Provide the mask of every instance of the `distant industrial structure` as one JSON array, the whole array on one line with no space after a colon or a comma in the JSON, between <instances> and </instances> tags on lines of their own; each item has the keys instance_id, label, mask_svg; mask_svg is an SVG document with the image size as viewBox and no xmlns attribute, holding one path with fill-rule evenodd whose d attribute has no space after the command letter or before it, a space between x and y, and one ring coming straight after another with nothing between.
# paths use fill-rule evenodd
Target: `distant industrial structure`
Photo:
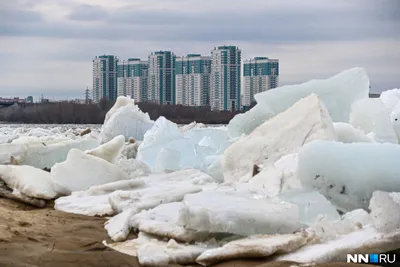
<instances>
[{"instance_id":1,"label":"distant industrial structure","mask_svg":"<svg viewBox=\"0 0 400 267\"><path fill-rule=\"evenodd\" d=\"M119 60L115 55L104 55L96 57L93 61L93 89L92 98L95 103L99 103L102 98L113 101L119 96L128 96L139 102L151 102L163 105L208 106L213 110L226 111L236 111L248 108L254 100L254 94L274 88L279 87L279 60L265 57L258 57L244 62L244 88L242 88L242 52L237 46L217 46L211 52L211 56L203 56L199 54L189 54L180 58L170 51L159 51L151 53L146 61L138 58L131 58L127 60Z\"/></svg>"},{"instance_id":2,"label":"distant industrial structure","mask_svg":"<svg viewBox=\"0 0 400 267\"><path fill-rule=\"evenodd\" d=\"M0 97L0 106L10 106L16 104L21 104L26 103L26 99L22 99L18 97L10 98L4 98Z\"/></svg>"}]
</instances>

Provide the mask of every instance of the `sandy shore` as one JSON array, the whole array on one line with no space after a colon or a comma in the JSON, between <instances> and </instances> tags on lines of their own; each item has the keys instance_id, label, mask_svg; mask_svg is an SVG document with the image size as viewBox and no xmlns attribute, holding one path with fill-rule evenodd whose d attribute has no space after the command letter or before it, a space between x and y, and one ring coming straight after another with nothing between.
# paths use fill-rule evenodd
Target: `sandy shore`
<instances>
[{"instance_id":1,"label":"sandy shore","mask_svg":"<svg viewBox=\"0 0 400 267\"><path fill-rule=\"evenodd\" d=\"M104 218L96 218L65 213L57 211L52 208L39 209L7 199L0 198L0 267L7 267L129 267L139 267L137 259L106 248L101 242L108 238L103 227ZM248 261L236 261L215 265L221 267L250 267L254 266L263 267L282 267L297 266L292 263L277 262L264 264L261 260L250 260ZM328 267L351 266L350 264L339 263L319 265Z\"/></svg>"}]
</instances>

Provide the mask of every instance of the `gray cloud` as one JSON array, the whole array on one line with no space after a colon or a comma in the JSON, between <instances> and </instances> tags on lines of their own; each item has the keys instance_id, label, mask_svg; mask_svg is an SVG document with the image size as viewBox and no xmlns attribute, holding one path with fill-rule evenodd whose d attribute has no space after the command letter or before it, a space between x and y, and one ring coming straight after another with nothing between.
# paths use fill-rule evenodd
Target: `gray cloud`
<instances>
[{"instance_id":1,"label":"gray cloud","mask_svg":"<svg viewBox=\"0 0 400 267\"><path fill-rule=\"evenodd\" d=\"M106 19L109 15L106 9L103 8L99 6L90 5L84 4L86 5L81 5L77 7L72 11L68 17L70 20L85 21L100 21Z\"/></svg>"},{"instance_id":2,"label":"gray cloud","mask_svg":"<svg viewBox=\"0 0 400 267\"><path fill-rule=\"evenodd\" d=\"M393 44L398 44L400 39L400 18L399 14L400 0L347 0L324 1L304 0L300 1L284 0L277 1L251 0L244 2L228 0L135 0L135 5L129 0L72 0L15 0L6 5L0 0L0 60L11 62L5 67L0 67L0 95L11 90L24 94L30 90L68 95L79 94L91 81L91 58L102 53L116 54L122 58L133 57L145 57L152 51L158 49L171 49L179 55L190 52L209 53L213 46L223 44L232 44L242 46L245 57L263 55L281 58L281 84L302 82L312 78L324 78L350 66L365 66L369 71L373 86L379 90L395 86L400 76L400 68L396 68L400 59L400 51L395 52ZM41 69L37 64L40 59Z\"/></svg>"},{"instance_id":3,"label":"gray cloud","mask_svg":"<svg viewBox=\"0 0 400 267\"><path fill-rule=\"evenodd\" d=\"M26 23L38 22L42 21L42 17L39 13L27 10L25 10L21 8L13 8L1 7L0 5L0 25L10 24L23 25Z\"/></svg>"},{"instance_id":4,"label":"gray cloud","mask_svg":"<svg viewBox=\"0 0 400 267\"><path fill-rule=\"evenodd\" d=\"M352 9L342 8L315 10L306 8L300 9L283 9L278 11L274 9L251 10L252 12L243 12L239 10L231 12L218 11L202 12L196 12L192 10L156 10L142 9L137 6L127 6L122 8L109 10L100 6L82 5L75 7L65 21L54 23L43 22L31 24L17 23L8 23L8 25L0 25L0 35L7 36L35 36L59 38L93 39L104 40L127 40L125 39L148 41L206 41L219 42L225 40L237 41L242 40L271 43L324 41L335 40L364 40L380 38L399 38L399 19L395 16L391 19L394 8L381 8L378 15L373 11L377 8L367 0L361 5L355 5ZM13 13L15 20L27 16L26 12ZM39 21L40 16L30 12L31 19L35 18ZM392 3L392 0L384 0L385 3ZM93 25L93 21L101 23Z\"/></svg>"}]
</instances>

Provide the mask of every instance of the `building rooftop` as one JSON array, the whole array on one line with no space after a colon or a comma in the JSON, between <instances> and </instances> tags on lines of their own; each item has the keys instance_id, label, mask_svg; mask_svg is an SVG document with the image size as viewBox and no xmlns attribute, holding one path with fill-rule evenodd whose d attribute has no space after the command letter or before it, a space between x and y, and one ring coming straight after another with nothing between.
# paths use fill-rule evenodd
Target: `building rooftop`
<instances>
[{"instance_id":1,"label":"building rooftop","mask_svg":"<svg viewBox=\"0 0 400 267\"><path fill-rule=\"evenodd\" d=\"M235 49L239 49L238 48L237 46L229 46L225 45L223 46L218 46L218 50Z\"/></svg>"}]
</instances>

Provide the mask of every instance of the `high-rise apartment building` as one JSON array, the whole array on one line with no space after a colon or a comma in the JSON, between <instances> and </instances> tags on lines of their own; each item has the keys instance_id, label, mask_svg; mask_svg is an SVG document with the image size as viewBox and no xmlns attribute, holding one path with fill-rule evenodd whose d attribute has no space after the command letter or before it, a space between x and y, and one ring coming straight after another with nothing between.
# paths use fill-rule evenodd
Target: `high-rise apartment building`
<instances>
[{"instance_id":1,"label":"high-rise apartment building","mask_svg":"<svg viewBox=\"0 0 400 267\"><path fill-rule=\"evenodd\" d=\"M93 60L93 99L96 104L102 99L106 99L112 101L116 100L117 94L117 67L118 57L111 55L105 55L97 57Z\"/></svg>"},{"instance_id":2,"label":"high-rise apartment building","mask_svg":"<svg viewBox=\"0 0 400 267\"><path fill-rule=\"evenodd\" d=\"M241 50L235 46L220 46L211 51L211 56L212 64L211 68L210 99L210 105L212 110L229 111L240 110L241 106Z\"/></svg>"},{"instance_id":3,"label":"high-rise apartment building","mask_svg":"<svg viewBox=\"0 0 400 267\"><path fill-rule=\"evenodd\" d=\"M185 57L178 57L175 64L176 74L176 104L179 104L187 106L200 106L209 105L210 80L211 66L211 57L202 56L199 54L190 54Z\"/></svg>"},{"instance_id":4,"label":"high-rise apartment building","mask_svg":"<svg viewBox=\"0 0 400 267\"><path fill-rule=\"evenodd\" d=\"M147 101L148 70L148 62L135 58L130 58L130 59L118 62L117 67L117 88L118 96L129 96L137 102L143 102Z\"/></svg>"},{"instance_id":5,"label":"high-rise apartment building","mask_svg":"<svg viewBox=\"0 0 400 267\"><path fill-rule=\"evenodd\" d=\"M279 83L279 59L270 59L266 57L256 57L256 58L244 61L244 91L243 106L250 106L254 100L254 95L261 92L274 88L278 87Z\"/></svg>"},{"instance_id":6,"label":"high-rise apartment building","mask_svg":"<svg viewBox=\"0 0 400 267\"><path fill-rule=\"evenodd\" d=\"M148 100L162 105L165 104L175 104L176 99L175 88L175 63L176 57L173 52L167 51L158 51L160 52L155 52L150 55L148 61L149 66L148 75Z\"/></svg>"}]
</instances>

